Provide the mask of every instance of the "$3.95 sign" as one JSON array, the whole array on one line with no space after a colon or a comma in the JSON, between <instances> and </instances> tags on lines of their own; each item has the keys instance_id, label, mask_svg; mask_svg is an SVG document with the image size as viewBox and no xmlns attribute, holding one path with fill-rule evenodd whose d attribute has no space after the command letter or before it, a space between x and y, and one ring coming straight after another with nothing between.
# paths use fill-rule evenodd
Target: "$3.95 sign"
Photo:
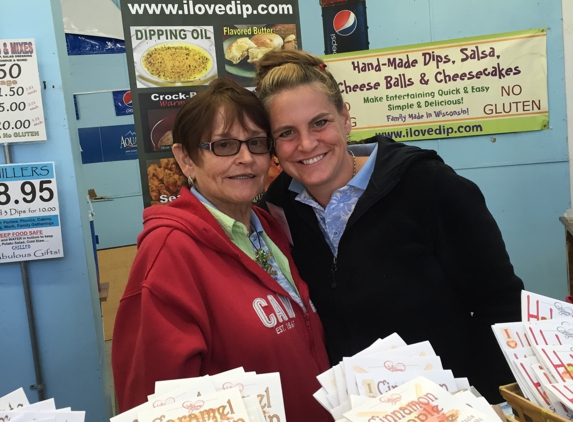
<instances>
[{"instance_id":1,"label":"$3.95 sign","mask_svg":"<svg viewBox=\"0 0 573 422\"><path fill-rule=\"evenodd\" d=\"M29 260L63 257L63 253L59 209L54 164L50 162L0 166L0 263Z\"/></svg>"},{"instance_id":2,"label":"$3.95 sign","mask_svg":"<svg viewBox=\"0 0 573 422\"><path fill-rule=\"evenodd\" d=\"M54 197L54 190L48 186L54 183L50 180L41 180L38 185L33 181L24 181L19 184L19 190L16 194L21 193L16 197L12 197L15 193L14 190L10 191L10 185L7 183L0 182L0 206L13 204L17 206L21 202L25 204L30 204L35 203L36 199L46 203L51 202ZM14 213L25 213L25 211L19 211L14 208ZM4 215L9 215L8 211L4 209Z\"/></svg>"},{"instance_id":3,"label":"$3.95 sign","mask_svg":"<svg viewBox=\"0 0 573 422\"><path fill-rule=\"evenodd\" d=\"M33 39L0 39L0 143L8 143L46 140L46 134L35 44Z\"/></svg>"}]
</instances>

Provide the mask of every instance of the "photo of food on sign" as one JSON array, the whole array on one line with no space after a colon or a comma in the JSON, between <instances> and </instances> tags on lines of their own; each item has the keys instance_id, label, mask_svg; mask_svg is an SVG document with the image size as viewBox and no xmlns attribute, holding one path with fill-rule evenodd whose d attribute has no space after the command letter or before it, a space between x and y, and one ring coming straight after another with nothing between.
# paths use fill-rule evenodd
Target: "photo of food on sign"
<instances>
[{"instance_id":1,"label":"photo of food on sign","mask_svg":"<svg viewBox=\"0 0 573 422\"><path fill-rule=\"evenodd\" d=\"M149 191L151 199L150 205L167 205L177 197L180 189L186 179L179 168L174 158L165 158L156 160L147 160L147 172Z\"/></svg>"},{"instance_id":2,"label":"photo of food on sign","mask_svg":"<svg viewBox=\"0 0 573 422\"><path fill-rule=\"evenodd\" d=\"M209 26L180 27L174 26L155 26L151 27L130 27L134 66L138 88L173 87L182 86L205 85L217 77L217 67L213 33L213 27Z\"/></svg>"},{"instance_id":3,"label":"photo of food on sign","mask_svg":"<svg viewBox=\"0 0 573 422\"><path fill-rule=\"evenodd\" d=\"M195 95L197 91L203 89L203 85L196 87L186 87L176 91L163 89L157 90L143 90L138 94L139 104L139 112L141 119L141 136L140 140L146 154L163 153L161 152L170 151L173 143L172 134L172 128L176 114L189 98Z\"/></svg>"},{"instance_id":4,"label":"photo of food on sign","mask_svg":"<svg viewBox=\"0 0 573 422\"><path fill-rule=\"evenodd\" d=\"M271 24L269 25L241 25L227 26L223 27L223 44L225 60L225 69L229 77L248 86L252 81L255 75L255 67L260 58L269 51L285 49L298 49L297 43L296 24Z\"/></svg>"},{"instance_id":5,"label":"photo of food on sign","mask_svg":"<svg viewBox=\"0 0 573 422\"><path fill-rule=\"evenodd\" d=\"M154 151L171 150L172 144L173 144L172 131L173 123L176 115L179 109L177 108L168 108L166 109L153 109L148 111L149 129L150 139L153 152Z\"/></svg>"}]
</instances>

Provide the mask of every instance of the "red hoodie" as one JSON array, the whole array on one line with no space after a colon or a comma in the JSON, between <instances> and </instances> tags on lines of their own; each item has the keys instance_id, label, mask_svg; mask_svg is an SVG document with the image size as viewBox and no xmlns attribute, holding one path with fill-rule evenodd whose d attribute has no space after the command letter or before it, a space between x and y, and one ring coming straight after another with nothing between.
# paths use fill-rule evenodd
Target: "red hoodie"
<instances>
[{"instance_id":1,"label":"red hoodie","mask_svg":"<svg viewBox=\"0 0 573 422\"><path fill-rule=\"evenodd\" d=\"M113 337L112 360L115 388L121 413L148 400L146 395L153 394L155 381L216 374L239 366L258 373L280 372L287 422L332 421L332 417L311 395L320 388L316 376L329 368L321 323L309 299L308 287L300 278L290 255L288 242L283 232L269 214L259 208L253 207L266 233L289 259L292 275L306 309L306 313L271 276L230 241L213 216L187 189L183 187L181 197L168 206L156 206L144 210L144 228L138 239L138 250L116 318Z\"/></svg>"}]
</instances>

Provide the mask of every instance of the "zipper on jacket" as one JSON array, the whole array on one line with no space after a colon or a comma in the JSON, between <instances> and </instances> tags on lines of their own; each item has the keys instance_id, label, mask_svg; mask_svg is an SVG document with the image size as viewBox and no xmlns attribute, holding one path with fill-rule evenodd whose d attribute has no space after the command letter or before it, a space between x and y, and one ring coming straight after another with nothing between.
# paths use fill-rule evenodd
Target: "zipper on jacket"
<instances>
[{"instance_id":1,"label":"zipper on jacket","mask_svg":"<svg viewBox=\"0 0 573 422\"><path fill-rule=\"evenodd\" d=\"M314 338L314 333L310 319L310 317L309 312L312 312L312 308L308 310L310 311L304 313L305 324L306 326L309 340L309 344L311 351L312 354L315 360L315 363L318 369L321 370L319 363L320 361L318 357L315 343Z\"/></svg>"},{"instance_id":2,"label":"zipper on jacket","mask_svg":"<svg viewBox=\"0 0 573 422\"><path fill-rule=\"evenodd\" d=\"M310 318L307 311L306 313L305 311L304 315L305 323L307 330L311 331L311 327Z\"/></svg>"},{"instance_id":3,"label":"zipper on jacket","mask_svg":"<svg viewBox=\"0 0 573 422\"><path fill-rule=\"evenodd\" d=\"M331 268L332 280L331 286L334 290L337 286L337 284L336 280L335 275L337 268L337 259L335 256L333 259L333 263Z\"/></svg>"}]
</instances>

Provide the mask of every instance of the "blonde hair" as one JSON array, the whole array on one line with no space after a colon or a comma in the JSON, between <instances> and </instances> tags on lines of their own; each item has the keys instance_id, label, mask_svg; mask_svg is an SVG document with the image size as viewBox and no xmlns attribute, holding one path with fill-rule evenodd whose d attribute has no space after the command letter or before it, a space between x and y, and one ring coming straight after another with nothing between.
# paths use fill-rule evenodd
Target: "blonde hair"
<instances>
[{"instance_id":1,"label":"blonde hair","mask_svg":"<svg viewBox=\"0 0 573 422\"><path fill-rule=\"evenodd\" d=\"M257 87L256 92L268 112L270 104L275 96L283 91L293 89L302 86L310 85L322 91L339 112L344 111L344 102L337 82L326 68L326 64L318 57L300 50L280 50L269 52L262 56L257 65L257 73L255 79Z\"/></svg>"}]
</instances>

